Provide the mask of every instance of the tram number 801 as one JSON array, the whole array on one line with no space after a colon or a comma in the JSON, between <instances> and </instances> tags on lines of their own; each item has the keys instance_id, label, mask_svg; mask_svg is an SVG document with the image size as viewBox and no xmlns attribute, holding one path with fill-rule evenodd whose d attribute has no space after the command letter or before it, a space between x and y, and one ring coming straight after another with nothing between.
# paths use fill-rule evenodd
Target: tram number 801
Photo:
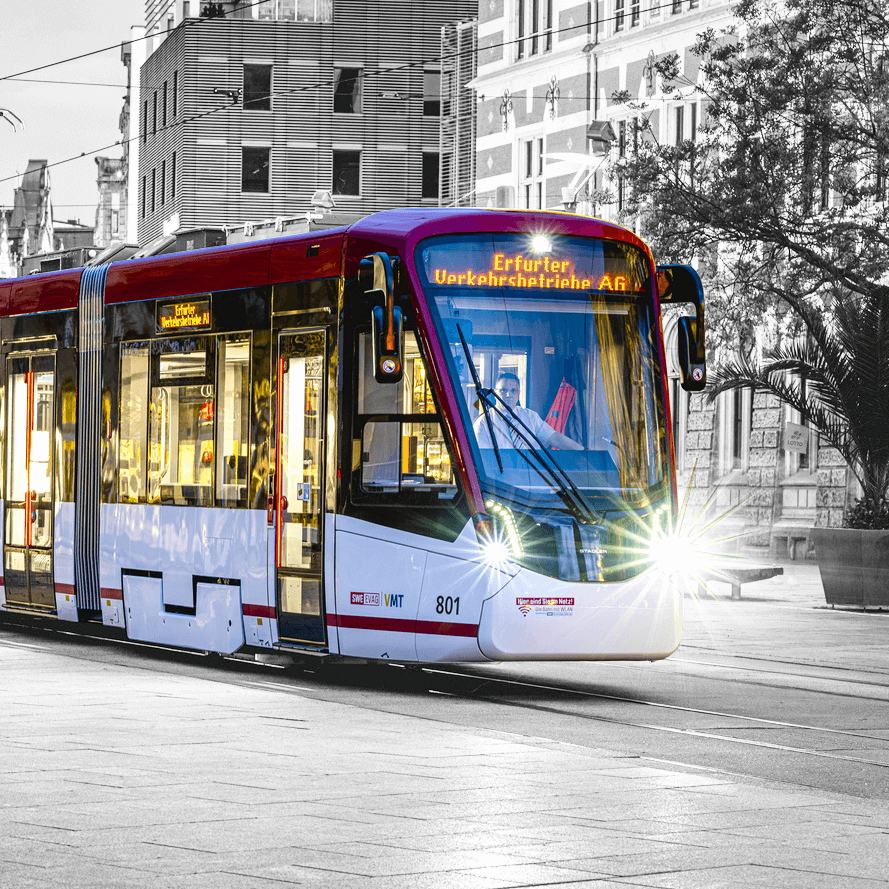
<instances>
[{"instance_id":1,"label":"tram number 801","mask_svg":"<svg viewBox=\"0 0 889 889\"><path fill-rule=\"evenodd\" d=\"M460 598L448 596L437 596L436 613L441 614L459 614L459 608Z\"/></svg>"}]
</instances>

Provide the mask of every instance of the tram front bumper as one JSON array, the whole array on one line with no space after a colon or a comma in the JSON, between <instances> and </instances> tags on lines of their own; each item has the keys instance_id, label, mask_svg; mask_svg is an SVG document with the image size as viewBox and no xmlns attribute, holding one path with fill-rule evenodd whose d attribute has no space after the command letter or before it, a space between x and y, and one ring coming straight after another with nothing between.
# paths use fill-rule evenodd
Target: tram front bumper
<instances>
[{"instance_id":1,"label":"tram front bumper","mask_svg":"<svg viewBox=\"0 0 889 889\"><path fill-rule=\"evenodd\" d=\"M683 608L681 589L655 568L622 583L582 583L561 581L521 569L500 591L483 603L477 642L483 654L493 660L653 660L665 658L678 648L681 637Z\"/></svg>"}]
</instances>

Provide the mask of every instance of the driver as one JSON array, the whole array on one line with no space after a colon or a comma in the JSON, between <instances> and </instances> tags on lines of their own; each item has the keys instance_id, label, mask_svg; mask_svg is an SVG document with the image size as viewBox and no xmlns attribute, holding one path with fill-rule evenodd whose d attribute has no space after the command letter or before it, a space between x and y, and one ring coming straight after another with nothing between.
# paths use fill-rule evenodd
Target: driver
<instances>
[{"instance_id":1,"label":"driver","mask_svg":"<svg viewBox=\"0 0 889 889\"><path fill-rule=\"evenodd\" d=\"M497 379L494 389L498 396L534 434L546 448L584 450L582 445L555 430L543 421L537 413L519 405L521 384L516 374L504 371ZM514 430L495 410L488 410L487 415L493 428L496 442L499 448L527 449L531 446L522 439L519 430L528 437L524 429ZM484 412L472 423L480 448L493 448L487 419Z\"/></svg>"}]
</instances>

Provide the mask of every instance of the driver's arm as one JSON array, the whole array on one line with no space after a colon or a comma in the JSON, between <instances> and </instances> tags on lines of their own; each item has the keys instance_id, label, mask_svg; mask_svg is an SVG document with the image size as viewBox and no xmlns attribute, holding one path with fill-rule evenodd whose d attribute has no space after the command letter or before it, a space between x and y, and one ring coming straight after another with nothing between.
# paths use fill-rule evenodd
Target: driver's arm
<instances>
[{"instance_id":1,"label":"driver's arm","mask_svg":"<svg viewBox=\"0 0 889 889\"><path fill-rule=\"evenodd\" d=\"M554 430L547 443L547 447L554 447L565 450L583 450L583 446L565 435Z\"/></svg>"}]
</instances>

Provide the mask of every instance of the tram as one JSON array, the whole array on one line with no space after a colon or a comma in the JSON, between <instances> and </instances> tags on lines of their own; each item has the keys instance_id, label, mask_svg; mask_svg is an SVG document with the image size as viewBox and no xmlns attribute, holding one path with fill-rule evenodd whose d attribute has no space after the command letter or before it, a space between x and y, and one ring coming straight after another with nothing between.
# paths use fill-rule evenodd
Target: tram
<instances>
[{"instance_id":1,"label":"tram","mask_svg":"<svg viewBox=\"0 0 889 889\"><path fill-rule=\"evenodd\" d=\"M682 386L698 390L705 384L703 301L700 280L689 266L656 267L648 248L632 231L601 221L564 213L432 209L384 211L344 228L0 281L3 520L0 610L110 627L123 638L224 654L273 651L411 662L663 658L679 646L682 596L646 549L677 510L660 304L689 302L694 314L679 319Z\"/></svg>"}]
</instances>

